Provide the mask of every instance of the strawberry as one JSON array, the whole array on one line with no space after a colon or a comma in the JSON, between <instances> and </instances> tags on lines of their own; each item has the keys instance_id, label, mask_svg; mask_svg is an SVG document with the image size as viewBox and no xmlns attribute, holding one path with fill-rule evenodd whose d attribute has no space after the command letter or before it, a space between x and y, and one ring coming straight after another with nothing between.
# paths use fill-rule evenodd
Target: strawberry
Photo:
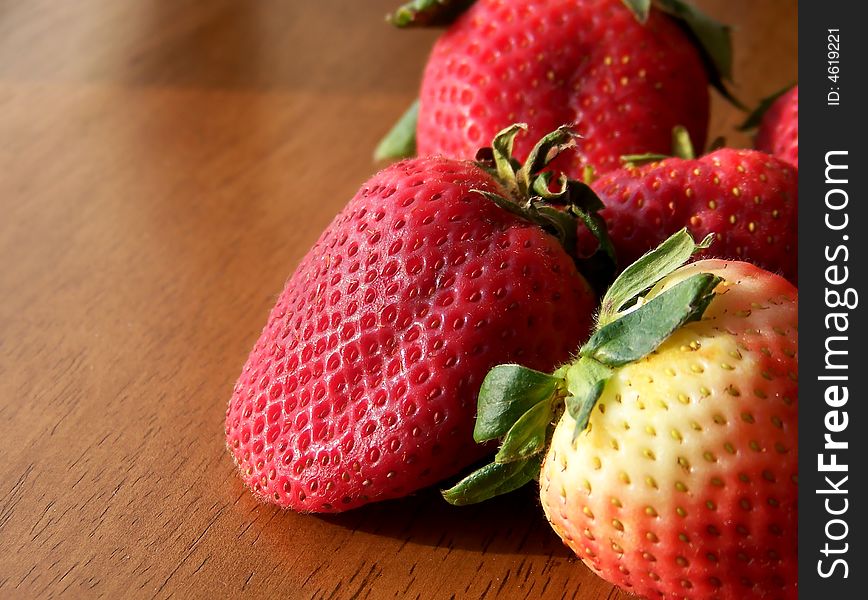
<instances>
[{"instance_id":1,"label":"strawberry","mask_svg":"<svg viewBox=\"0 0 868 600\"><path fill-rule=\"evenodd\" d=\"M613 245L622 264L629 264L674 232L685 226L697 238L715 232L714 254L723 257L750 261L766 269L780 273L793 282L797 282L797 223L798 175L796 169L782 161L759 151L724 148L696 159L670 158L651 156L654 162L638 166L633 165L605 174L591 185L607 207L600 213L606 220Z\"/></svg>"},{"instance_id":2,"label":"strawberry","mask_svg":"<svg viewBox=\"0 0 868 600\"><path fill-rule=\"evenodd\" d=\"M798 85L765 101L759 108L761 118L755 141L755 147L759 150L772 154L798 167Z\"/></svg>"},{"instance_id":3,"label":"strawberry","mask_svg":"<svg viewBox=\"0 0 868 600\"><path fill-rule=\"evenodd\" d=\"M618 369L608 382L588 423L586 432L573 441L576 422L568 411L556 428L541 474L541 496L546 515L558 535L600 576L643 597L733 598L797 598L797 290L783 279L748 263L704 260L677 271L652 290L646 300L699 272L720 277L719 291L700 321L688 324L670 336L653 354Z\"/></svg>"},{"instance_id":4,"label":"strawberry","mask_svg":"<svg viewBox=\"0 0 868 600\"><path fill-rule=\"evenodd\" d=\"M244 481L260 499L302 512L338 512L373 501L402 496L453 474L486 452L471 439L475 401L482 378L494 364L514 359L545 370L568 358L571 349L590 329L595 296L561 242L539 225L562 233L565 243L576 229L570 213L548 208L530 197L541 168L572 141L572 133L562 128L540 141L526 166L517 170L508 155L519 125L498 136L485 164L434 157L402 161L382 171L365 183L302 260L284 288L236 383L226 415L226 440ZM569 189L591 192L575 181Z\"/></svg>"},{"instance_id":5,"label":"strawberry","mask_svg":"<svg viewBox=\"0 0 868 600\"><path fill-rule=\"evenodd\" d=\"M579 352L579 358L549 376L512 365L497 366L486 378L480 398L477 438L505 437L495 463L475 473L444 494L453 502L476 501L522 484L545 453L540 475L540 494L544 511L555 532L590 568L605 579L644 598L734 599L797 598L797 451L798 429L797 289L784 279L743 261L702 260L670 272L698 248L683 231L624 272L604 299L597 331Z\"/></svg>"},{"instance_id":6,"label":"strawberry","mask_svg":"<svg viewBox=\"0 0 868 600\"><path fill-rule=\"evenodd\" d=\"M573 123L586 139L557 166L577 179L588 165L601 172L619 167L619 156L642 151L667 151L671 128L680 123L687 127L697 145L705 144L709 114L708 76L703 65L704 52L697 48L676 20L657 8L635 7L646 3L617 0L479 0L458 17L435 44L424 71L419 100L377 151L378 158L402 155L414 149L409 136L414 134L419 155L440 154L457 157L472 157L479 143L516 119L529 122L530 137L537 136L562 123ZM713 46L721 69L728 72L728 31L679 1L667 0L658 4L713 40ZM414 13L421 1L415 0L392 19L402 26L431 22L428 12ZM517 156L524 157L531 148L526 139L518 141ZM443 0L421 3L439 7Z\"/></svg>"}]
</instances>

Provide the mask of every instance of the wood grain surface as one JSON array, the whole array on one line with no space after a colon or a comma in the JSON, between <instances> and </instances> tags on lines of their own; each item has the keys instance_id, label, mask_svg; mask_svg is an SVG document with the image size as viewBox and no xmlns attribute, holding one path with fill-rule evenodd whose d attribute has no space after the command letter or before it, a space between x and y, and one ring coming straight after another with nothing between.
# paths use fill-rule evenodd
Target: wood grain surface
<instances>
[{"instance_id":1,"label":"wood grain surface","mask_svg":"<svg viewBox=\"0 0 868 600\"><path fill-rule=\"evenodd\" d=\"M627 599L574 560L547 526L531 489L477 508L451 509L433 491L334 517L300 516L257 504L235 476L223 439L223 418L231 387L286 277L324 226L371 173L370 149L413 96L434 32L392 32L381 20L393 0L363 2L264 0L2 1L0 5L0 598L214 598L219 597L352 598L535 598ZM699 3L715 16L735 24L737 93L749 104L797 78L796 0L706 0ZM730 129L741 116L715 97L713 132L746 143Z\"/></svg>"}]
</instances>

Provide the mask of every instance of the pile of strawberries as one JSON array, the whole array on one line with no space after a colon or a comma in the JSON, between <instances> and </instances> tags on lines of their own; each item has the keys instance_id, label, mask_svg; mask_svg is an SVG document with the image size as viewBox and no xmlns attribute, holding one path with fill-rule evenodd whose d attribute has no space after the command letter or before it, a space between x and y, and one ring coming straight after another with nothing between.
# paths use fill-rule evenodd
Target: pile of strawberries
<instances>
[{"instance_id":1,"label":"pile of strawberries","mask_svg":"<svg viewBox=\"0 0 868 600\"><path fill-rule=\"evenodd\" d=\"M226 415L226 441L243 479L259 499L301 512L337 512L408 494L461 474L443 496L458 505L481 501L538 479L544 514L559 536L596 574L645 598L796 598L797 592L797 111L797 87L769 101L745 125L758 128L755 149L720 148L695 157L706 146L710 84L728 96L729 30L680 0L414 0L389 17L398 26L447 25L428 58L419 98L378 148L379 158L409 156L371 177L335 218L289 278L235 386Z\"/></svg>"}]
</instances>

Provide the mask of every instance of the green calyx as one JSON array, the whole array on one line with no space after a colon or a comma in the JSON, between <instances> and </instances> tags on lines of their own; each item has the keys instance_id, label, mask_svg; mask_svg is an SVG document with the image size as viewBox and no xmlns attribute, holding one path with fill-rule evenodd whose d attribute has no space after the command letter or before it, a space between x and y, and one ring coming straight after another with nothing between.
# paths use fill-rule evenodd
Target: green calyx
<instances>
[{"instance_id":1,"label":"green calyx","mask_svg":"<svg viewBox=\"0 0 868 600\"><path fill-rule=\"evenodd\" d=\"M506 210L538 225L557 237L569 255L576 257L577 227L580 221L598 241L597 251L589 257L577 261L580 270L596 289L604 288L611 279L616 263L614 248L608 235L605 222L597 213L605 206L588 184L544 169L565 150L574 147L578 134L569 126L564 125L542 137L532 149L523 164L513 157L513 147L516 136L527 129L527 124L519 123L505 128L496 135L490 148L482 148L477 155L477 164L496 179L507 193L501 195L482 190L475 190Z\"/></svg>"},{"instance_id":2,"label":"green calyx","mask_svg":"<svg viewBox=\"0 0 868 600\"><path fill-rule=\"evenodd\" d=\"M416 155L416 131L418 116L419 101L416 99L378 144L373 155L374 161L393 160L410 157Z\"/></svg>"},{"instance_id":3,"label":"green calyx","mask_svg":"<svg viewBox=\"0 0 868 600\"><path fill-rule=\"evenodd\" d=\"M547 374L513 364L495 366L487 375L480 390L474 439L479 442L501 439L501 445L493 462L474 471L452 487L442 492L444 499L455 505L474 504L514 490L538 477L545 449L550 441L553 427L563 410L563 400L566 393L566 384L562 373Z\"/></svg>"},{"instance_id":4,"label":"green calyx","mask_svg":"<svg viewBox=\"0 0 868 600\"><path fill-rule=\"evenodd\" d=\"M564 151L575 146L575 141L579 136L570 126L564 125L542 137L533 148L523 164L513 157L514 141L518 134L528 129L525 123L517 123L503 129L494 138L491 147L481 148L476 157L477 164L496 179L507 193L502 195L483 190L474 190L508 211L536 224L556 236L569 255L575 259L581 272L595 289L603 289L610 282L615 270L616 260L614 248L609 238L604 219L597 213L605 206L589 185L593 178L593 169L585 168L582 180L574 180L546 169L553 160ZM379 144L374 155L375 160L395 159L413 156L416 150L415 139L418 99ZM580 221L598 242L596 251L590 256L578 259L576 252L577 230Z\"/></svg>"},{"instance_id":5,"label":"green calyx","mask_svg":"<svg viewBox=\"0 0 868 600\"><path fill-rule=\"evenodd\" d=\"M710 234L697 245L686 229L682 229L663 242L655 249L645 254L621 273L603 297L598 318L597 329L601 329L619 317L619 313L629 309L638 299L640 295L688 261L694 253L707 249L711 244L714 236Z\"/></svg>"},{"instance_id":6,"label":"green calyx","mask_svg":"<svg viewBox=\"0 0 868 600\"><path fill-rule=\"evenodd\" d=\"M758 105L748 116L743 123L737 127L737 131L749 131L757 128L760 124L764 116L775 102L779 98L791 90L796 84L792 83L777 91L771 95L762 99Z\"/></svg>"},{"instance_id":7,"label":"green calyx","mask_svg":"<svg viewBox=\"0 0 868 600\"><path fill-rule=\"evenodd\" d=\"M476 0L410 0L397 9L386 17L387 22L399 28L424 27L435 27L448 25L469 8Z\"/></svg>"},{"instance_id":8,"label":"green calyx","mask_svg":"<svg viewBox=\"0 0 868 600\"><path fill-rule=\"evenodd\" d=\"M501 444L493 462L472 473L442 494L452 504L470 504L516 489L538 476L539 468L557 423L565 409L575 421L574 441L586 429L592 412L610 379L619 368L642 359L655 351L673 332L690 322L700 320L714 297L720 278L708 273L697 273L651 297L644 296L657 284L710 244L711 236L697 244L684 228L629 267L617 278L604 296L596 329L590 339L580 348L576 360L549 375L514 364L496 366L488 373L480 389L474 438L479 443L500 439Z\"/></svg>"}]
</instances>

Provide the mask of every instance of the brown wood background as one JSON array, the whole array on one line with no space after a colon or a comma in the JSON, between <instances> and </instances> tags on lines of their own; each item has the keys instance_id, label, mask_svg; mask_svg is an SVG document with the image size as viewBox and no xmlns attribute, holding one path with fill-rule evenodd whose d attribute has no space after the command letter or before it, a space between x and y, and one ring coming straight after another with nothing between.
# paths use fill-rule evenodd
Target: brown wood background
<instances>
[{"instance_id":1,"label":"brown wood background","mask_svg":"<svg viewBox=\"0 0 868 600\"><path fill-rule=\"evenodd\" d=\"M134 598L276 596L291 598L624 598L571 557L547 526L531 490L476 508L451 509L432 492L336 517L299 516L256 504L237 479L223 444L223 417L231 387L286 276L333 215L374 170L368 156L378 138L412 98L433 33L391 31L380 19L396 0L362 2L254 0L0 1L0 597ZM736 27L738 94L750 103L797 78L796 0L705 0L698 3ZM713 132L744 143L730 128L741 117L715 98Z\"/></svg>"}]
</instances>

